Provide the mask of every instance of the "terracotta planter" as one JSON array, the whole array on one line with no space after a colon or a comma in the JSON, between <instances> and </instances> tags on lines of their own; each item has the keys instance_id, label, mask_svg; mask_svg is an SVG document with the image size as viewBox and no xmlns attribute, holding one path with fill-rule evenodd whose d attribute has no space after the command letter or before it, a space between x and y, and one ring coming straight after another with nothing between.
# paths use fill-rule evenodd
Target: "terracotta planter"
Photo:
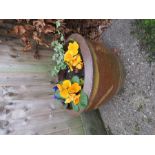
<instances>
[{"instance_id":1,"label":"terracotta planter","mask_svg":"<svg viewBox=\"0 0 155 155\"><path fill-rule=\"evenodd\" d=\"M73 35L69 36L68 40L72 39L78 42L80 46L81 51L84 63L84 85L83 89L87 94L89 98L89 103L87 108L86 111L95 109L102 105L112 98L120 89L123 83L123 72L122 65L117 55L109 49L102 43L91 41L84 39L81 35L77 34L71 34Z\"/></svg>"}]
</instances>

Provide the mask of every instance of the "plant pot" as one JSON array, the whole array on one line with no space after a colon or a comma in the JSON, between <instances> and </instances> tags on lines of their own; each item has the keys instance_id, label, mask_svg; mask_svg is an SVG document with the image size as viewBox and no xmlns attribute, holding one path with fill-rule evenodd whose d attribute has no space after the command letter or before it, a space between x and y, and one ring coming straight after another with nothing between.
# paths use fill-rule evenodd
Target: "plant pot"
<instances>
[{"instance_id":1,"label":"plant pot","mask_svg":"<svg viewBox=\"0 0 155 155\"><path fill-rule=\"evenodd\" d=\"M89 101L87 109L85 109L85 111L97 109L100 106L104 104L114 96L120 89L123 83L123 72L122 65L118 56L113 52L109 49L102 43L97 42L84 39L81 35L77 34L72 34L66 41L73 40L77 41L80 47L82 56L83 57L84 67L84 85L83 89L84 91L88 96ZM69 110L72 111L69 113L74 113L73 110ZM79 115L82 111L78 112Z\"/></svg>"}]
</instances>

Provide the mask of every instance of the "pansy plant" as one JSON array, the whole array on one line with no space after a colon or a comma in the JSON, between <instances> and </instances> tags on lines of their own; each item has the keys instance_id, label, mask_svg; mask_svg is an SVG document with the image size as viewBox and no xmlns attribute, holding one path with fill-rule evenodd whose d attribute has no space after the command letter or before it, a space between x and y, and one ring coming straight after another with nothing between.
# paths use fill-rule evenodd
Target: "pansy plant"
<instances>
[{"instance_id":1,"label":"pansy plant","mask_svg":"<svg viewBox=\"0 0 155 155\"><path fill-rule=\"evenodd\" d=\"M88 99L87 95L82 89L83 84L83 80L81 78L80 80L78 76L72 76L74 77L70 80L65 80L63 81L58 83L53 89L54 93L54 97L62 102L65 108L72 109L77 112L80 110L85 109L87 107L88 103Z\"/></svg>"},{"instance_id":2,"label":"pansy plant","mask_svg":"<svg viewBox=\"0 0 155 155\"><path fill-rule=\"evenodd\" d=\"M64 107L68 109L72 109L77 112L81 110L86 108L88 103L88 98L86 93L82 90L84 81L83 82L83 78L78 78L82 76L80 75L75 75L74 73L78 74L78 71L82 70L84 65L80 54L80 49L79 45L76 41L72 40L71 40L66 44L68 45L65 50L65 48L63 48L62 44L56 43L58 44L54 44L55 42L53 43L54 45L54 50L57 55L55 53L54 58L58 55L57 59L56 57L57 62L55 68L58 70L53 70L55 74L55 75L59 73L60 70L67 70L67 74L73 75L68 77L73 77L70 79L66 79L62 81L57 83L57 85L53 87L54 94L54 98L58 99L59 100L63 103ZM61 53L61 58L60 56Z\"/></svg>"},{"instance_id":3,"label":"pansy plant","mask_svg":"<svg viewBox=\"0 0 155 155\"><path fill-rule=\"evenodd\" d=\"M69 67L70 71L74 71L72 70L75 69L81 70L83 67L83 63L81 57L79 53L79 46L77 42L75 41L71 42L69 42L68 48L64 55L64 61Z\"/></svg>"}]
</instances>

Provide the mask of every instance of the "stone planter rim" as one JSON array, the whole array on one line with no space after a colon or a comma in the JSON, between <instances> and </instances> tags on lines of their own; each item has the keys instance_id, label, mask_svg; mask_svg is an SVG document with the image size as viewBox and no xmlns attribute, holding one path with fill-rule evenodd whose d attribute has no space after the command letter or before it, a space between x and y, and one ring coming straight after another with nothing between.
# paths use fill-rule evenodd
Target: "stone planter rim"
<instances>
[{"instance_id":1,"label":"stone planter rim","mask_svg":"<svg viewBox=\"0 0 155 155\"><path fill-rule=\"evenodd\" d=\"M75 33L73 34L72 34L68 37L67 42L71 40L77 41L80 47L82 57L84 64L84 85L83 90L88 96L88 101L91 94L93 87L93 75L94 71L93 62L93 58L91 54L90 50L88 46L88 44L86 40L82 35ZM81 114L81 111L80 112Z\"/></svg>"}]
</instances>

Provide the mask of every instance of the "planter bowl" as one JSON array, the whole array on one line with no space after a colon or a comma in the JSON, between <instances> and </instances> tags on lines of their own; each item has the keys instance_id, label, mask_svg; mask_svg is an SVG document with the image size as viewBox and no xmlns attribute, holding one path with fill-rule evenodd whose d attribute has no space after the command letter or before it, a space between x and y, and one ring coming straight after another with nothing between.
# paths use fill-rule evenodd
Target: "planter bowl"
<instances>
[{"instance_id":1,"label":"planter bowl","mask_svg":"<svg viewBox=\"0 0 155 155\"><path fill-rule=\"evenodd\" d=\"M84 91L88 96L89 101L87 109L85 109L85 111L97 109L100 106L104 104L114 96L120 89L123 83L123 72L122 65L118 56L104 45L103 43L87 40L80 35L78 34L72 34L66 41L73 40L77 41L80 47L83 60L84 64L84 85L83 89ZM77 113L79 114L83 111L81 111ZM75 113L71 111L70 113Z\"/></svg>"}]
</instances>

